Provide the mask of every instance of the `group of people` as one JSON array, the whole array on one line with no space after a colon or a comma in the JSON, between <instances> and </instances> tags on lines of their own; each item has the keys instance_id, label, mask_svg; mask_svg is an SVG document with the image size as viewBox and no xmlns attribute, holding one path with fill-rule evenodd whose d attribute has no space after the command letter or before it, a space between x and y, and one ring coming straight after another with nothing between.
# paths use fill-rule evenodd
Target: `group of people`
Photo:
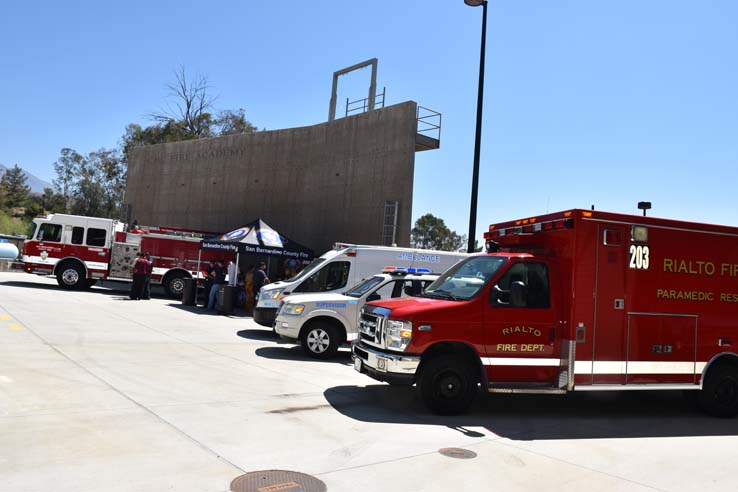
<instances>
[{"instance_id":1,"label":"group of people","mask_svg":"<svg viewBox=\"0 0 738 492\"><path fill-rule=\"evenodd\" d=\"M248 266L243 277L240 274L238 266L232 259L226 269L222 261L211 262L206 271L205 286L205 299L207 299L207 304L203 307L208 310L214 310L218 291L226 282L226 277L228 280L228 285L236 287L242 284L244 293L244 306L247 312L252 313L256 302L256 298L259 291L263 285L271 283L266 273L267 266L265 262L260 262L257 269L252 265Z\"/></svg>"},{"instance_id":2,"label":"group of people","mask_svg":"<svg viewBox=\"0 0 738 492\"><path fill-rule=\"evenodd\" d=\"M130 294L131 300L146 300L150 299L150 292L151 276L153 268L153 259L150 253L144 253L138 252L132 266L133 276L133 281Z\"/></svg>"}]
</instances>

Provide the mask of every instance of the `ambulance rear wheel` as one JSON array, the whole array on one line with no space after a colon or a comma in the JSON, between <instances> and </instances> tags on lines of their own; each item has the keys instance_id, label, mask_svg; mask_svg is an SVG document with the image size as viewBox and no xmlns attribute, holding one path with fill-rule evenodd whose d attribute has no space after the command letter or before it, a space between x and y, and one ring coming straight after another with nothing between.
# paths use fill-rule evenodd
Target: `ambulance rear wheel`
<instances>
[{"instance_id":1,"label":"ambulance rear wheel","mask_svg":"<svg viewBox=\"0 0 738 492\"><path fill-rule=\"evenodd\" d=\"M301 342L302 348L306 355L314 358L325 359L334 356L337 351L339 343L338 329L328 323L322 322L313 322L303 330L301 337Z\"/></svg>"},{"instance_id":2,"label":"ambulance rear wheel","mask_svg":"<svg viewBox=\"0 0 738 492\"><path fill-rule=\"evenodd\" d=\"M479 378L474 367L462 358L454 355L441 355L428 360L423 366L418 387L423 402L432 412L443 415L454 415L462 413L471 406L479 390Z\"/></svg>"},{"instance_id":3,"label":"ambulance rear wheel","mask_svg":"<svg viewBox=\"0 0 738 492\"><path fill-rule=\"evenodd\" d=\"M59 285L61 287L68 290L74 290L83 288L86 284L86 280L85 271L81 264L75 261L66 261L57 268L56 278Z\"/></svg>"},{"instance_id":4,"label":"ambulance rear wheel","mask_svg":"<svg viewBox=\"0 0 738 492\"><path fill-rule=\"evenodd\" d=\"M710 369L703 384L703 388L700 392L698 402L701 409L710 415L723 418L733 417L738 415L738 366L731 363L718 363Z\"/></svg>"}]
</instances>

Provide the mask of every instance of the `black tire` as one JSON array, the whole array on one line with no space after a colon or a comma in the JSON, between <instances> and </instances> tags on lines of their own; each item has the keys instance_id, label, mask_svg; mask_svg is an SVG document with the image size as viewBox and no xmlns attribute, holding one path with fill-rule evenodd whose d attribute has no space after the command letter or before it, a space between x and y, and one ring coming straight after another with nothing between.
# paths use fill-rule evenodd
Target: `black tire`
<instances>
[{"instance_id":1,"label":"black tire","mask_svg":"<svg viewBox=\"0 0 738 492\"><path fill-rule=\"evenodd\" d=\"M179 272L175 272L166 275L163 280L162 285L165 291L166 295L172 298L176 298L181 299L184 291L184 279L188 277L183 273Z\"/></svg>"},{"instance_id":2,"label":"black tire","mask_svg":"<svg viewBox=\"0 0 738 492\"><path fill-rule=\"evenodd\" d=\"M454 415L462 413L471 406L479 390L479 376L474 366L460 356L452 355L440 355L427 361L423 366L418 385L421 397L424 403L432 412L443 415Z\"/></svg>"},{"instance_id":3,"label":"black tire","mask_svg":"<svg viewBox=\"0 0 738 492\"><path fill-rule=\"evenodd\" d=\"M85 269L81 264L75 261L67 261L58 266L56 276L59 286L67 290L76 290L84 288L87 284Z\"/></svg>"},{"instance_id":4,"label":"black tire","mask_svg":"<svg viewBox=\"0 0 738 492\"><path fill-rule=\"evenodd\" d=\"M339 333L335 326L324 322L312 322L303 330L300 337L302 349L306 355L318 359L326 359L335 355L340 344Z\"/></svg>"},{"instance_id":5,"label":"black tire","mask_svg":"<svg viewBox=\"0 0 738 492\"><path fill-rule=\"evenodd\" d=\"M738 413L738 366L734 364L724 363L717 363L715 366L711 367L706 377L698 399L699 407L708 414L716 417L725 418L735 417Z\"/></svg>"}]
</instances>

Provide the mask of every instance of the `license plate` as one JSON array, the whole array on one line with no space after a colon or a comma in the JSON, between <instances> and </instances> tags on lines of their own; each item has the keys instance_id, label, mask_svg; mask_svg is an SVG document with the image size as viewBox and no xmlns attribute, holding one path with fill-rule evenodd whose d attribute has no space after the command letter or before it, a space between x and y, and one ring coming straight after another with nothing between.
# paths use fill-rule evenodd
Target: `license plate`
<instances>
[{"instance_id":1,"label":"license plate","mask_svg":"<svg viewBox=\"0 0 738 492\"><path fill-rule=\"evenodd\" d=\"M360 358L356 357L354 360L354 369L359 372L361 372L362 361Z\"/></svg>"}]
</instances>

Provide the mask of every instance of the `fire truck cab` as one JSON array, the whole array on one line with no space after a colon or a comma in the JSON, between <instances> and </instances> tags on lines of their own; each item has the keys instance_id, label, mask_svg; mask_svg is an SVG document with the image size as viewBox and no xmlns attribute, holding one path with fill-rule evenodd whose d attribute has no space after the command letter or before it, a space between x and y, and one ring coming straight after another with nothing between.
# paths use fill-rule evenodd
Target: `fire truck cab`
<instances>
[{"instance_id":1,"label":"fire truck cab","mask_svg":"<svg viewBox=\"0 0 738 492\"><path fill-rule=\"evenodd\" d=\"M62 214L53 214L43 217L34 219L24 246L22 259L26 272L56 276L59 285L66 288L82 288L91 286L99 279L106 277L109 265L109 253L117 232L124 230L124 223L115 220Z\"/></svg>"},{"instance_id":2,"label":"fire truck cab","mask_svg":"<svg viewBox=\"0 0 738 492\"><path fill-rule=\"evenodd\" d=\"M713 415L724 417L738 415L738 228L576 209L492 225L485 235L489 254L467 258L453 267L427 288L421 297L367 303L361 315L358 341L352 346L355 369L378 380L401 384L417 384L422 399L431 410L443 414L461 413L472 403L480 386L490 392L555 394L591 390L694 390L701 408Z\"/></svg>"}]
</instances>

